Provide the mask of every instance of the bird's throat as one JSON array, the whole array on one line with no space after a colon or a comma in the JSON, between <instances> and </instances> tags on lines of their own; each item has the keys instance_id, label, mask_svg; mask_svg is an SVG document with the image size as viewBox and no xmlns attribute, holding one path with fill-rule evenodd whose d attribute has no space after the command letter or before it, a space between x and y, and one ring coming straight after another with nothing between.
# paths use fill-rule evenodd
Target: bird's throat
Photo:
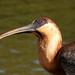
<instances>
[{"instance_id":1,"label":"bird's throat","mask_svg":"<svg viewBox=\"0 0 75 75\"><path fill-rule=\"evenodd\" d=\"M53 72L57 69L58 63L57 65L58 61L58 58L57 60L56 56L58 52L61 47L62 38L61 37L59 34L54 35L56 34L52 35L53 36L49 35L51 36L48 35L48 37L44 37L43 39L39 39L39 54L38 52L39 56L39 58L40 64L48 71Z\"/></svg>"}]
</instances>

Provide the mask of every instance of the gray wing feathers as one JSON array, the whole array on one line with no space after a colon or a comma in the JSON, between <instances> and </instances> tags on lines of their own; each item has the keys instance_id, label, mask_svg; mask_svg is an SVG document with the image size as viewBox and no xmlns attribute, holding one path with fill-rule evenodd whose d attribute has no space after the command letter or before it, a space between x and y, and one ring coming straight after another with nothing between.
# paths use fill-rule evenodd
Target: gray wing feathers
<instances>
[{"instance_id":1,"label":"gray wing feathers","mask_svg":"<svg viewBox=\"0 0 75 75\"><path fill-rule=\"evenodd\" d=\"M60 53L61 57L60 55L61 64L63 68L66 73L66 75L75 75L75 43L71 43L71 44L64 45L60 50L61 50L61 55Z\"/></svg>"}]
</instances>

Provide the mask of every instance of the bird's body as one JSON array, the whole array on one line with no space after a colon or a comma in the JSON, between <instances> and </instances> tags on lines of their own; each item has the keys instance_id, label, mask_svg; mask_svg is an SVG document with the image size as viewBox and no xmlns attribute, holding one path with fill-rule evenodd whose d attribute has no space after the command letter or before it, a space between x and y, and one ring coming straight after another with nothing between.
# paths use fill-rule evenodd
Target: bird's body
<instances>
[{"instance_id":1,"label":"bird's body","mask_svg":"<svg viewBox=\"0 0 75 75\"><path fill-rule=\"evenodd\" d=\"M63 46L60 50L60 54L61 52L60 56L61 64L67 75L75 75L75 42L73 42L68 44L67 44Z\"/></svg>"},{"instance_id":2,"label":"bird's body","mask_svg":"<svg viewBox=\"0 0 75 75\"><path fill-rule=\"evenodd\" d=\"M4 38L4 37L12 35L13 34L22 33L26 32L24 33L31 33L35 34L38 38L38 54L40 63L45 70L46 68L46 70L54 75L75 75L75 57L74 59L75 55L75 42L73 42L73 43L62 46L62 38L61 33L59 29L55 23L51 20L47 18L41 18L34 20L31 25L26 26L16 29L15 29L4 34L0 36L0 39Z\"/></svg>"}]
</instances>

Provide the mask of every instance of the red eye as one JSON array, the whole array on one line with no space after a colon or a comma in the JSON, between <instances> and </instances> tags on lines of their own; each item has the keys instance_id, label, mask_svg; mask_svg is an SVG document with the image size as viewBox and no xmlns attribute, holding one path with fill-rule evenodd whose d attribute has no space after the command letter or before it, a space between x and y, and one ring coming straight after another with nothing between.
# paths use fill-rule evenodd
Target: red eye
<instances>
[{"instance_id":1,"label":"red eye","mask_svg":"<svg viewBox=\"0 0 75 75\"><path fill-rule=\"evenodd\" d=\"M40 20L40 23L43 23L43 20Z\"/></svg>"}]
</instances>

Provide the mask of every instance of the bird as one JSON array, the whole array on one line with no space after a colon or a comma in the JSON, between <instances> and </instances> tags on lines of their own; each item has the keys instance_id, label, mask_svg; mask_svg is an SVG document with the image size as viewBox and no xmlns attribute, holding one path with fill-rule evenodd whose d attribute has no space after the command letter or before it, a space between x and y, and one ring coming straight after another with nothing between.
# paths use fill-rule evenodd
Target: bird
<instances>
[{"instance_id":1,"label":"bird","mask_svg":"<svg viewBox=\"0 0 75 75\"><path fill-rule=\"evenodd\" d=\"M1 39L14 34L29 33L33 34L34 35L38 38L38 55L39 61L41 65L44 69L50 73L52 73L54 75L75 75L75 42L67 43L69 44L62 45L62 36L61 32L59 28L56 24L56 23L51 20L51 19L45 17L41 17L34 20L34 21L26 26L26 25L22 27L15 29L9 31L1 35L0 34L0 39Z\"/></svg>"}]
</instances>

